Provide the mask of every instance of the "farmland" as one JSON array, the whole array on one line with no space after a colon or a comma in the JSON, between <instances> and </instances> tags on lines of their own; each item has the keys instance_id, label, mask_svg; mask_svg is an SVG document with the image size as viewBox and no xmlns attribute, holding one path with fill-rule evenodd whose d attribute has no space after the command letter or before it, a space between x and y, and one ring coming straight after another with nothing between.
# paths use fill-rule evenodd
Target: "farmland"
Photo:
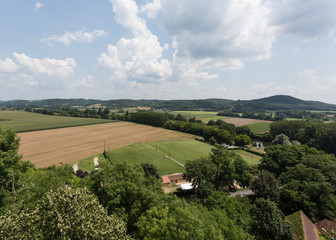
<instances>
[{"instance_id":1,"label":"farmland","mask_svg":"<svg viewBox=\"0 0 336 240\"><path fill-rule=\"evenodd\" d=\"M30 160L34 163L36 167L44 167L60 163L69 163L95 155L103 152L104 148L112 150L120 148L134 143L150 141L171 141L192 139L195 136L169 130L125 122L117 122L113 123L101 124L93 125L58 129L21 133L19 135L21 139L20 154L23 154L24 160Z\"/></svg>"},{"instance_id":2,"label":"farmland","mask_svg":"<svg viewBox=\"0 0 336 240\"><path fill-rule=\"evenodd\" d=\"M54 129L58 128L78 126L112 122L114 121L110 120L99 119L87 118L80 118L57 116L45 115L41 114L19 111L0 111L0 120L1 118L0 124L4 126L5 129L9 128L13 128L17 132L25 132L41 130Z\"/></svg>"}]
</instances>

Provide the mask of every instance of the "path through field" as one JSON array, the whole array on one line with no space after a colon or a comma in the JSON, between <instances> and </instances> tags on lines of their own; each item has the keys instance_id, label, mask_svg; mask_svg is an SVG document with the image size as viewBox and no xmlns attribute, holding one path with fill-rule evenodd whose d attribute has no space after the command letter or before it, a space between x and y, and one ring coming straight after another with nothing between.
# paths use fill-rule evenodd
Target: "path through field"
<instances>
[{"instance_id":1,"label":"path through field","mask_svg":"<svg viewBox=\"0 0 336 240\"><path fill-rule=\"evenodd\" d=\"M113 150L130 144L139 142L164 141L185 140L193 138L193 136L160 128L126 122L117 122L112 123L66 128L33 132L21 133L19 135L21 139L20 154L23 154L23 160L30 160L37 167L44 167L60 163L69 163L95 155L104 152L104 144L106 149Z\"/></svg>"}]
</instances>

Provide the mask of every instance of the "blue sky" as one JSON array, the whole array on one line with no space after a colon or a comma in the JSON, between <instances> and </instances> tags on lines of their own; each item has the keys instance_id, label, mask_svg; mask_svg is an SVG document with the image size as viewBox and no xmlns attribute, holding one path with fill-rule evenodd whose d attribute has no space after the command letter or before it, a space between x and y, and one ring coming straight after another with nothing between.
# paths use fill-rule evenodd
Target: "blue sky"
<instances>
[{"instance_id":1,"label":"blue sky","mask_svg":"<svg viewBox=\"0 0 336 240\"><path fill-rule=\"evenodd\" d=\"M176 0L106 0L94 1L84 0L58 1L42 0L38 1L24 0L0 0L0 27L1 31L0 46L0 100L23 99L71 98L117 99L121 98L142 99L199 99L203 98L254 99L279 94L285 94L307 100L317 100L336 104L336 9L335 0Z\"/></svg>"}]
</instances>

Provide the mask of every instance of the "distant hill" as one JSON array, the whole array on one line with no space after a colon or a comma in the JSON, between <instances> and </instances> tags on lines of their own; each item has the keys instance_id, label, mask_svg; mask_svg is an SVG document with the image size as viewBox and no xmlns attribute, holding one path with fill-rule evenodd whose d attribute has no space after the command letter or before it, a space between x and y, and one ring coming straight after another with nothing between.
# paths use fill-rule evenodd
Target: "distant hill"
<instances>
[{"instance_id":1,"label":"distant hill","mask_svg":"<svg viewBox=\"0 0 336 240\"><path fill-rule=\"evenodd\" d=\"M323 103L318 101L306 101L286 95L276 95L274 96L251 100L239 100L215 99L182 100L137 100L127 99L107 100L107 101L91 99L49 99L29 101L27 100L15 100L3 102L0 102L0 106L3 106L17 108L24 108L28 107L41 108L50 107L48 108L65 107L86 107L91 105L98 104L111 108L122 108L149 107L153 109L174 110L198 110L215 111L230 110L236 112L263 112L267 110L307 110L330 111L336 111L336 105Z\"/></svg>"},{"instance_id":2,"label":"distant hill","mask_svg":"<svg viewBox=\"0 0 336 240\"><path fill-rule=\"evenodd\" d=\"M0 103L0 106L5 106L11 108L24 108L28 107L39 108L43 108L48 107L52 108L59 107L66 107L77 106L84 107L101 102L101 100L85 99L46 99L42 100L14 100L3 102Z\"/></svg>"},{"instance_id":3,"label":"distant hill","mask_svg":"<svg viewBox=\"0 0 336 240\"><path fill-rule=\"evenodd\" d=\"M332 104L329 104L317 101L307 101L296 98L286 95L276 95L274 96L253 100L235 101L234 110L238 112L247 111L254 111L277 110L310 110L331 111L336 111L336 105Z\"/></svg>"}]
</instances>

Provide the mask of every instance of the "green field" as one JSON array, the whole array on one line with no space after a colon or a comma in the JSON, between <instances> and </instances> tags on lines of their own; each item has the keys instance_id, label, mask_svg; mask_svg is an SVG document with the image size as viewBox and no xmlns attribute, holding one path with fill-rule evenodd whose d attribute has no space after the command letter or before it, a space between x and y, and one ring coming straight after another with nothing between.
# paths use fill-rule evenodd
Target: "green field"
<instances>
[{"instance_id":1,"label":"green field","mask_svg":"<svg viewBox=\"0 0 336 240\"><path fill-rule=\"evenodd\" d=\"M17 132L25 132L41 130L52 129L66 127L78 126L105 123L114 122L112 120L108 120L88 118L77 118L71 117L55 116L40 114L21 111L0 111L0 118L3 121L0 121L0 125L3 125L5 129L12 128Z\"/></svg>"},{"instance_id":2,"label":"green field","mask_svg":"<svg viewBox=\"0 0 336 240\"><path fill-rule=\"evenodd\" d=\"M174 112L170 112L175 115L180 114L187 118L191 118L196 117L194 118L199 119L203 121L203 122L207 122L211 120L215 120L222 119L231 118L229 117L221 116L217 116L217 114L218 112L197 111L172 111Z\"/></svg>"},{"instance_id":3,"label":"green field","mask_svg":"<svg viewBox=\"0 0 336 240\"><path fill-rule=\"evenodd\" d=\"M126 146L109 152L109 155L112 160L118 160L125 161L132 164L150 163L159 168L159 175L165 175L185 171L184 167L169 159L169 156L183 165L189 160L194 160L203 157L209 156L212 146L208 144L193 140L188 140L186 141L176 141L147 143L138 143ZM97 156L100 161L104 160L102 154L101 154L78 161L78 168L89 172L94 169L93 158ZM234 151L250 164L250 166L258 164L261 157L257 155L240 150Z\"/></svg>"},{"instance_id":4,"label":"green field","mask_svg":"<svg viewBox=\"0 0 336 240\"><path fill-rule=\"evenodd\" d=\"M202 157L206 157L209 155L210 151L213 146L212 146L208 144L193 140L189 140L191 141L182 141L166 142L150 143L151 146L156 149L156 145L158 150L162 152L166 155L171 157L184 164L189 160L194 160Z\"/></svg>"},{"instance_id":5,"label":"green field","mask_svg":"<svg viewBox=\"0 0 336 240\"><path fill-rule=\"evenodd\" d=\"M186 141L163 142L153 143L138 143L126 146L109 152L111 159L121 160L133 164L150 163L159 168L160 175L165 175L185 171L184 167L169 159L169 150L170 152L170 157L183 164L185 164L187 160L192 160L208 156L212 146L204 143L193 140L188 140ZM95 156L78 161L78 168L84 170L89 171L93 170L93 159ZM103 159L102 154L96 155L99 160Z\"/></svg>"},{"instance_id":6,"label":"green field","mask_svg":"<svg viewBox=\"0 0 336 240\"><path fill-rule=\"evenodd\" d=\"M236 150L235 152L241 156L250 166L253 166L258 165L261 158L259 155L253 154L249 152L247 152L243 150Z\"/></svg>"},{"instance_id":7,"label":"green field","mask_svg":"<svg viewBox=\"0 0 336 240\"><path fill-rule=\"evenodd\" d=\"M254 132L266 132L270 130L270 123L266 122L258 122L260 123L256 123L245 125L247 126Z\"/></svg>"}]
</instances>

